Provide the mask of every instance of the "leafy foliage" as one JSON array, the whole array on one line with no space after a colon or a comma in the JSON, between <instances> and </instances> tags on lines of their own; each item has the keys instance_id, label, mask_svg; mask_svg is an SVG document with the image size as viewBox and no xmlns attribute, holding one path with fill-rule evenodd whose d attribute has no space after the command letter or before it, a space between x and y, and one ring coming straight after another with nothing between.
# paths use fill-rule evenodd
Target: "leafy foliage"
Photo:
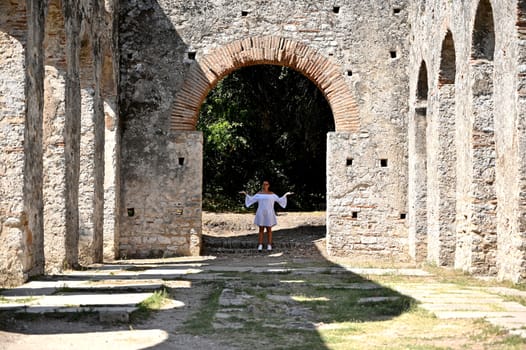
<instances>
[{"instance_id":1,"label":"leafy foliage","mask_svg":"<svg viewBox=\"0 0 526 350\"><path fill-rule=\"evenodd\" d=\"M271 190L280 195L287 191L295 191L295 196L289 198L289 209L306 210L322 209L325 202L326 184L325 179L326 133L335 129L331 109L319 89L303 75L287 67L267 65L260 65L244 68L234 72L225 78L210 92L202 106L197 127L204 133L204 209L216 211L241 209L242 199L238 193L241 189L253 194L259 190L262 180L267 179L271 184Z\"/></svg>"}]
</instances>

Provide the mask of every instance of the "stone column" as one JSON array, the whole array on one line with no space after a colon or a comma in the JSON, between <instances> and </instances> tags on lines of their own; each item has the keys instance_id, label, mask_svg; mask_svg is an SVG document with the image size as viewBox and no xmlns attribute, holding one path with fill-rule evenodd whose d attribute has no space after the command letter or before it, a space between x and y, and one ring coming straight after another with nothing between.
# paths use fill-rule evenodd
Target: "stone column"
<instances>
[{"instance_id":1,"label":"stone column","mask_svg":"<svg viewBox=\"0 0 526 350\"><path fill-rule=\"evenodd\" d=\"M104 188L103 247L103 253L104 259L112 260L118 256L117 243L119 239L120 199L120 134L119 109L117 97L117 87L119 67L118 37L117 8L118 0L105 1L105 6L99 8L101 21L101 26L97 32L101 33L100 42L100 65L95 72L100 75L97 79L102 89L103 116L103 123L104 143L104 175L103 184ZM102 23L102 18L108 19Z\"/></svg>"},{"instance_id":2,"label":"stone column","mask_svg":"<svg viewBox=\"0 0 526 350\"><path fill-rule=\"evenodd\" d=\"M433 127L436 131L433 136L435 137L431 154L435 155L434 166L429 169L429 176L435 178L433 190L429 184L429 189L434 195L431 201L434 205L434 210L429 210L428 260L440 266L452 266L454 262L456 230L455 226L456 206L456 158L455 135L455 115L454 84L444 84L439 88L438 111Z\"/></svg>"},{"instance_id":3,"label":"stone column","mask_svg":"<svg viewBox=\"0 0 526 350\"><path fill-rule=\"evenodd\" d=\"M471 174L468 179L467 198L463 212L464 218L463 231L458 233L455 261L455 266L471 273L492 275L496 274L496 245L497 241L496 228L496 218L497 204L495 184L495 146L493 112L493 62L485 60L474 60L470 68L472 131L470 142L469 159Z\"/></svg>"},{"instance_id":4,"label":"stone column","mask_svg":"<svg viewBox=\"0 0 526 350\"><path fill-rule=\"evenodd\" d=\"M50 1L47 17L45 35L45 75L44 88L45 102L43 108L43 118L44 176L43 192L44 204L43 208L44 222L44 243L46 271L52 273L59 272L65 265L66 210L65 198L66 194L65 180L66 168L64 150L65 146L64 137L65 107L64 103L66 74L66 59L64 49L66 39L63 12L60 1Z\"/></svg>"},{"instance_id":5,"label":"stone column","mask_svg":"<svg viewBox=\"0 0 526 350\"><path fill-rule=\"evenodd\" d=\"M499 232L499 241L498 247L500 254L499 260L502 266L499 270L499 277L505 279L510 279L515 282L522 282L526 281L526 243L526 162L524 158L526 154L526 117L526 73L524 64L526 63L526 2L520 1L518 7L518 17L517 25L519 64L515 73L518 77L517 94L517 128L513 131L517 133L518 148L516 158L518 165L518 192L517 215L516 215L518 230L512 233L508 231ZM508 79L503 81L509 83Z\"/></svg>"},{"instance_id":6,"label":"stone column","mask_svg":"<svg viewBox=\"0 0 526 350\"><path fill-rule=\"evenodd\" d=\"M80 12L78 8L78 2L74 0L63 0L66 34L66 45L67 71L65 89L65 131L64 135L65 149L64 148L66 172L65 178L66 192L66 229L65 246L66 250L65 259L65 267L74 267L78 265L79 219L79 210L78 206L79 194L80 141L81 117L81 105L80 80L79 76L80 68L79 60L80 46Z\"/></svg>"},{"instance_id":7,"label":"stone column","mask_svg":"<svg viewBox=\"0 0 526 350\"><path fill-rule=\"evenodd\" d=\"M11 286L23 283L29 276L42 274L44 269L42 201L42 117L43 95L43 42L45 3L35 1L2 3L0 14L0 91L0 176L0 286Z\"/></svg>"},{"instance_id":8,"label":"stone column","mask_svg":"<svg viewBox=\"0 0 526 350\"><path fill-rule=\"evenodd\" d=\"M100 82L101 66L100 39L97 30L90 29L90 33L86 33L81 50L81 95L82 99L81 110L81 133L80 164L79 199L79 258L82 263L88 264L102 261L103 221L103 207L104 155L104 122ZM96 35L97 42L92 43L92 35Z\"/></svg>"},{"instance_id":9,"label":"stone column","mask_svg":"<svg viewBox=\"0 0 526 350\"><path fill-rule=\"evenodd\" d=\"M42 186L43 182L42 143L42 135L44 75L44 51L43 47L45 23L45 16L47 4L45 2L28 0L26 4L28 13L27 17L28 31L26 47L26 85L25 89L26 103L26 125L24 137L24 152L25 156L24 167L24 205L27 215L29 236L33 244L31 253L32 267L28 275L38 275L44 272L44 247L43 216L42 211L43 203Z\"/></svg>"},{"instance_id":10,"label":"stone column","mask_svg":"<svg viewBox=\"0 0 526 350\"><path fill-rule=\"evenodd\" d=\"M96 16L98 25L94 26L93 35L94 77L95 84L94 87L93 115L94 135L94 169L93 173L94 181L93 220L94 239L93 240L93 262L103 262L103 244L104 222L104 202L105 160L105 125L104 110L102 69L103 61L103 52L101 42L101 34L102 26L100 22L103 18ZM97 5L93 13L99 13Z\"/></svg>"},{"instance_id":11,"label":"stone column","mask_svg":"<svg viewBox=\"0 0 526 350\"><path fill-rule=\"evenodd\" d=\"M427 148L427 109L426 104L420 103L409 116L410 120L408 131L409 136L408 145L409 161L408 184L409 209L408 213L409 229L408 237L409 255L416 261L420 262L425 260L427 253Z\"/></svg>"}]
</instances>

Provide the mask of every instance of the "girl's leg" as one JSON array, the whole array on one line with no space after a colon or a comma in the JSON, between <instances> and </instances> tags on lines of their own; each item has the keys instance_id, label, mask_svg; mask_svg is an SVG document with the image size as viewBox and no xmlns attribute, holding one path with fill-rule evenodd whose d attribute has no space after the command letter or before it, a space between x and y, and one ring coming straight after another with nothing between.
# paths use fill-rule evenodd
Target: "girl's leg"
<instances>
[{"instance_id":1,"label":"girl's leg","mask_svg":"<svg viewBox=\"0 0 526 350\"><path fill-rule=\"evenodd\" d=\"M259 229L258 240L258 244L263 244L264 229L266 229L262 226L260 226Z\"/></svg>"},{"instance_id":2,"label":"girl's leg","mask_svg":"<svg viewBox=\"0 0 526 350\"><path fill-rule=\"evenodd\" d=\"M272 229L271 227L267 227L268 240L268 244L271 245L272 245Z\"/></svg>"}]
</instances>

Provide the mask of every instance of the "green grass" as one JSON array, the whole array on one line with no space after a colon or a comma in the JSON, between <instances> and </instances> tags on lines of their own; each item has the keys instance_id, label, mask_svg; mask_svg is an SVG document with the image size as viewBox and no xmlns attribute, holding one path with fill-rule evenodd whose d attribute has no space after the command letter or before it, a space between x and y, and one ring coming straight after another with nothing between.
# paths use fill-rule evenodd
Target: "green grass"
<instances>
[{"instance_id":1,"label":"green grass","mask_svg":"<svg viewBox=\"0 0 526 350\"><path fill-rule=\"evenodd\" d=\"M151 313L160 309L164 305L169 302L170 296L166 289L163 289L156 291L149 297L138 304L138 310L134 311L130 316L130 320L133 322L137 322L139 323L150 317Z\"/></svg>"},{"instance_id":2,"label":"green grass","mask_svg":"<svg viewBox=\"0 0 526 350\"><path fill-rule=\"evenodd\" d=\"M168 292L163 288L162 290L156 291L149 297L143 301L138 305L140 309L141 308L151 310L159 310L162 306L166 304L169 298Z\"/></svg>"},{"instance_id":3,"label":"green grass","mask_svg":"<svg viewBox=\"0 0 526 350\"><path fill-rule=\"evenodd\" d=\"M524 306L526 306L526 298L521 296L504 295L500 295L503 299L507 301L511 301L516 302Z\"/></svg>"},{"instance_id":4,"label":"green grass","mask_svg":"<svg viewBox=\"0 0 526 350\"><path fill-rule=\"evenodd\" d=\"M206 334L214 330L212 324L216 313L219 308L219 299L225 284L222 282L216 282L214 283L210 283L212 286L211 292L205 300L199 311L189 317L185 323L185 330L191 334Z\"/></svg>"}]
</instances>

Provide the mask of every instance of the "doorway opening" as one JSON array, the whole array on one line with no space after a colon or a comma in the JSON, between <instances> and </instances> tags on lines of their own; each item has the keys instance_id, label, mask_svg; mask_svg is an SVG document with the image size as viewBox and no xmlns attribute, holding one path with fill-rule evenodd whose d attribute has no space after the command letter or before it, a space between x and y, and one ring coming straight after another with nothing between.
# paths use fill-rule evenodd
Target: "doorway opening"
<instances>
[{"instance_id":1,"label":"doorway opening","mask_svg":"<svg viewBox=\"0 0 526 350\"><path fill-rule=\"evenodd\" d=\"M253 223L254 208L244 208L244 198L238 191L245 191L251 194L258 192L264 179L271 183L271 190L280 196L288 191L295 192L289 198L286 210L276 206L279 221L274 231L274 243L277 249L304 248L315 240L323 239L325 234L326 166L326 133L335 130L334 120L330 106L320 90L307 78L291 68L275 65L257 65L238 69L221 80L209 93L201 107L196 128L203 132L203 244L205 252L225 252L256 248L257 228Z\"/></svg>"}]
</instances>

